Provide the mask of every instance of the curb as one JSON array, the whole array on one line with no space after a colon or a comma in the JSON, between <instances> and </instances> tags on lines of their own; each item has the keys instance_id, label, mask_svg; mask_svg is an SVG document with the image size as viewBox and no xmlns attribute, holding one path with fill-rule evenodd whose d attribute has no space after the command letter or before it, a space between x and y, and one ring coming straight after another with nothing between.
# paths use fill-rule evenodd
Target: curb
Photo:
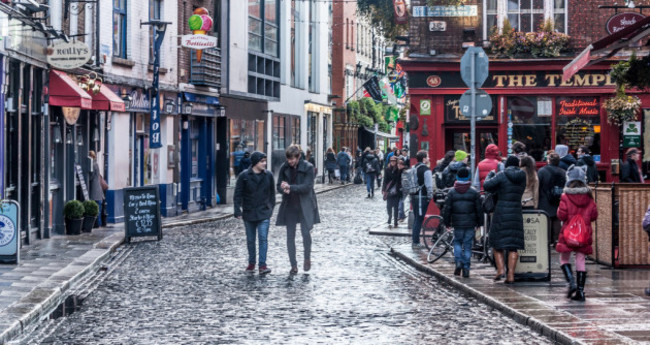
<instances>
[{"instance_id":1,"label":"curb","mask_svg":"<svg viewBox=\"0 0 650 345\"><path fill-rule=\"evenodd\" d=\"M573 339L567 334L531 316L525 314L493 298L482 293L481 292L450 277L418 262L391 247L390 251L392 255L402 260L415 268L419 271L429 274L446 284L458 290L499 311L505 315L511 318L518 323L529 327L533 330L560 344L567 345L581 345L586 343Z\"/></svg>"},{"instance_id":2,"label":"curb","mask_svg":"<svg viewBox=\"0 0 650 345\"><path fill-rule=\"evenodd\" d=\"M94 244L92 249L74 260L47 280L39 285L23 298L0 313L0 320L16 320L9 321L9 325L0 332L0 344L4 344L16 338L25 332L28 327L45 319L67 298L68 293L72 286L96 273L102 265L118 247L124 244L124 232L119 232L109 236ZM216 216L162 224L161 228L168 228L212 222L233 217L233 213L229 213ZM329 187L315 192L319 194L354 185L354 183ZM101 252L96 257L89 259L83 257L94 251ZM69 278L65 280L59 279L67 271L72 271ZM37 296L44 293L46 296Z\"/></svg>"}]
</instances>

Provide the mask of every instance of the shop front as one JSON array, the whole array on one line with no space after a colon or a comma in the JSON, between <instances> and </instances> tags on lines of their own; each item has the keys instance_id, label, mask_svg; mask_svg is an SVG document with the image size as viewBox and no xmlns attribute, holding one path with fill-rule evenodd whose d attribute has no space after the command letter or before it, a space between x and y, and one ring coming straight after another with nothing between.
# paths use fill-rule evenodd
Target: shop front
<instances>
[{"instance_id":1,"label":"shop front","mask_svg":"<svg viewBox=\"0 0 650 345\"><path fill-rule=\"evenodd\" d=\"M594 157L602 181L617 181L622 150L628 146L640 144L632 141L623 141L619 127L608 124L606 111L602 107L604 101L614 95L615 85L609 77L609 64L594 65L580 72L566 81L562 82L562 68L567 61L490 61L490 76L482 87L491 96L493 106L488 115L476 122L475 146L477 151L476 161L483 159L487 144L497 144L504 155L511 153L512 144L518 141L525 144L530 155L541 165L547 153L559 144L566 144L574 154L580 146L586 146ZM404 61L402 65L409 74L410 104L410 144L414 150L427 149L433 160L441 159L447 150L463 150L471 152L470 119L461 112L459 102L461 96L467 89L460 76L458 63L441 63ZM650 107L650 94L637 93L642 102L642 107Z\"/></svg>"},{"instance_id":2,"label":"shop front","mask_svg":"<svg viewBox=\"0 0 650 345\"><path fill-rule=\"evenodd\" d=\"M192 212L216 205L217 186L216 161L218 147L216 143L218 119L225 119L218 97L186 92L182 92L180 143L180 197L177 205L180 210Z\"/></svg>"}]
</instances>

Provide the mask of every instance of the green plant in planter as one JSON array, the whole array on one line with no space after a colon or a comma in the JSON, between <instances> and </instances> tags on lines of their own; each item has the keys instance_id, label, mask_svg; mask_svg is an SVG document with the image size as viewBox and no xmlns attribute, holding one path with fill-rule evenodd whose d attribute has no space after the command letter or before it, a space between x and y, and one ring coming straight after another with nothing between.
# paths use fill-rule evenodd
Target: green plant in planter
<instances>
[{"instance_id":1,"label":"green plant in planter","mask_svg":"<svg viewBox=\"0 0 650 345\"><path fill-rule=\"evenodd\" d=\"M84 208L83 203L77 200L69 200L64 206L64 217L67 219L76 219L83 218L84 214Z\"/></svg>"},{"instance_id":2,"label":"green plant in planter","mask_svg":"<svg viewBox=\"0 0 650 345\"><path fill-rule=\"evenodd\" d=\"M92 200L87 200L83 202L84 212L84 216L87 217L97 217L99 210L99 208L96 202Z\"/></svg>"}]
</instances>

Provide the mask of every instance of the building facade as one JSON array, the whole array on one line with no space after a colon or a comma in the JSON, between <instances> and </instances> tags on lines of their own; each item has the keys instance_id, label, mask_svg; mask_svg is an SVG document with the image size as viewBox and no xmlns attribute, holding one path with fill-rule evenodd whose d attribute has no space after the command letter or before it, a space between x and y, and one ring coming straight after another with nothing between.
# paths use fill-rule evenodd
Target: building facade
<instances>
[{"instance_id":1,"label":"building facade","mask_svg":"<svg viewBox=\"0 0 650 345\"><path fill-rule=\"evenodd\" d=\"M562 69L586 46L607 34L605 27L608 18L614 14L614 9L599 9L598 5L612 5L604 1L541 1L525 7L523 3L516 6L503 1L467 2L461 9L447 6L426 7L423 1L411 1L410 40L408 56L399 61L408 74L411 145L412 150L425 149L436 159L442 157L446 150L470 150L470 120L459 111L459 98L468 89L460 78L460 58L464 52L463 46L484 46L489 54L489 35L493 26L501 27L506 17L517 31L534 32L547 18L555 21L555 30L570 35L568 49L561 56L549 58L534 58L530 56L519 56L514 59L490 56L490 73L482 88L491 96L493 105L489 115L477 122L477 134L474 139L477 151L477 161L483 158L485 147L491 143L497 144L504 154L508 153L513 142L519 141L525 143L530 154L539 162L558 144L567 144L573 153L581 145L587 146L595 157L602 181L616 180L624 146L619 127L608 124L607 113L602 107L604 101L614 95L615 86L609 75L610 65L629 56L617 57L585 68L568 80L562 82ZM641 98L643 108L648 107L648 94L631 90ZM644 123L645 108L638 118ZM616 11L636 11L627 7ZM593 17L584 13L595 13Z\"/></svg>"}]
</instances>

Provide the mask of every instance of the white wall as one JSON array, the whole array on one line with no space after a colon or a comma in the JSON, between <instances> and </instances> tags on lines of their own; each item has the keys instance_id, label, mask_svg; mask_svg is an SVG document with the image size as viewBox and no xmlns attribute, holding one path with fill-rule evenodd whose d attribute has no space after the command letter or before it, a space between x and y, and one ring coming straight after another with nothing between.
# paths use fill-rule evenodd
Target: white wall
<instances>
[{"instance_id":1,"label":"white wall","mask_svg":"<svg viewBox=\"0 0 650 345\"><path fill-rule=\"evenodd\" d=\"M129 167L131 158L129 153L130 149L129 131L130 125L130 113L112 113L111 127L108 133L109 138L108 142L109 148L109 166L111 170L108 177L108 183L111 190L115 190L129 187L128 182L130 171Z\"/></svg>"},{"instance_id":2,"label":"white wall","mask_svg":"<svg viewBox=\"0 0 650 345\"><path fill-rule=\"evenodd\" d=\"M248 92L248 1L236 0L238 1L230 1L230 10L229 49L229 59L228 84L231 91Z\"/></svg>"}]
</instances>

